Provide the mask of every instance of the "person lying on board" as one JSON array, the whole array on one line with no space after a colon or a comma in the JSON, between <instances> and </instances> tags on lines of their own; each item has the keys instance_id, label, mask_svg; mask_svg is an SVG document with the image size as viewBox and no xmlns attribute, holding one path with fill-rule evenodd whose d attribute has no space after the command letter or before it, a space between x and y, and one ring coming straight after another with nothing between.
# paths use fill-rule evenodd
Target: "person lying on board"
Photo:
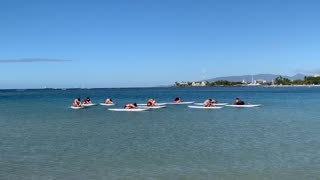
<instances>
[{"instance_id":1,"label":"person lying on board","mask_svg":"<svg viewBox=\"0 0 320 180\"><path fill-rule=\"evenodd\" d=\"M149 99L147 103L147 106L155 106L156 105L156 101L153 99Z\"/></svg>"},{"instance_id":2,"label":"person lying on board","mask_svg":"<svg viewBox=\"0 0 320 180\"><path fill-rule=\"evenodd\" d=\"M181 103L182 102L181 98L177 97L174 99L174 103Z\"/></svg>"},{"instance_id":3,"label":"person lying on board","mask_svg":"<svg viewBox=\"0 0 320 180\"><path fill-rule=\"evenodd\" d=\"M136 109L137 108L137 104L135 103L133 104L128 104L123 107L126 109Z\"/></svg>"},{"instance_id":4,"label":"person lying on board","mask_svg":"<svg viewBox=\"0 0 320 180\"><path fill-rule=\"evenodd\" d=\"M234 103L234 105L244 105L245 104L244 101L243 101L238 98L237 97Z\"/></svg>"},{"instance_id":5,"label":"person lying on board","mask_svg":"<svg viewBox=\"0 0 320 180\"><path fill-rule=\"evenodd\" d=\"M92 104L91 99L90 101L90 97L87 97L84 101L83 103L86 104Z\"/></svg>"},{"instance_id":6,"label":"person lying on board","mask_svg":"<svg viewBox=\"0 0 320 180\"><path fill-rule=\"evenodd\" d=\"M105 104L113 104L113 102L111 98L107 98L105 101Z\"/></svg>"},{"instance_id":7,"label":"person lying on board","mask_svg":"<svg viewBox=\"0 0 320 180\"><path fill-rule=\"evenodd\" d=\"M204 104L205 107L210 107L217 103L217 101L213 99L209 99L205 101Z\"/></svg>"},{"instance_id":8,"label":"person lying on board","mask_svg":"<svg viewBox=\"0 0 320 180\"><path fill-rule=\"evenodd\" d=\"M81 102L80 98L78 98L74 100L73 106L76 107L81 107Z\"/></svg>"}]
</instances>

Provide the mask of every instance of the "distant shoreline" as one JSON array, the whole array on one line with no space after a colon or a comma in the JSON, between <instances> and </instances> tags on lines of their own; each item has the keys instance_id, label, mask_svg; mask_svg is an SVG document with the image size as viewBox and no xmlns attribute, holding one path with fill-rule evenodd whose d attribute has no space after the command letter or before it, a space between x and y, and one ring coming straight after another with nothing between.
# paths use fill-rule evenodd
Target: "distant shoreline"
<instances>
[{"instance_id":1,"label":"distant shoreline","mask_svg":"<svg viewBox=\"0 0 320 180\"><path fill-rule=\"evenodd\" d=\"M0 89L1 90L15 90L19 91L32 90L84 90L103 89L139 89L158 88L210 88L215 87L213 88L228 87L232 88L241 87L245 87L243 88L250 87L271 88L281 88L300 87L320 87L320 85L262 85L252 86L240 85L236 85L234 86L163 86L145 87L112 87L104 88L106 87L96 88L98 87L90 88L38 88L22 89Z\"/></svg>"},{"instance_id":2,"label":"distant shoreline","mask_svg":"<svg viewBox=\"0 0 320 180\"><path fill-rule=\"evenodd\" d=\"M171 86L174 88L200 88L217 87L265 87L270 88L270 87L274 88L291 87L320 87L320 85L257 85L253 86L243 85L229 85L231 86L225 85L222 85L218 86Z\"/></svg>"},{"instance_id":3,"label":"distant shoreline","mask_svg":"<svg viewBox=\"0 0 320 180\"><path fill-rule=\"evenodd\" d=\"M274 88L288 87L320 87L320 85L270 85L266 86L262 86L265 87L274 87L272 88L276 87Z\"/></svg>"}]
</instances>

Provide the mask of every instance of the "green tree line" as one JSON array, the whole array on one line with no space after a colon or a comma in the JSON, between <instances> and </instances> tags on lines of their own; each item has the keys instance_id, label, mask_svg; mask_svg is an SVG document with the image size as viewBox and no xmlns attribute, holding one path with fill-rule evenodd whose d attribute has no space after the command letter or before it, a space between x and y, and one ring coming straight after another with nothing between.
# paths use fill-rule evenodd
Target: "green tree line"
<instances>
[{"instance_id":1,"label":"green tree line","mask_svg":"<svg viewBox=\"0 0 320 180\"><path fill-rule=\"evenodd\" d=\"M306 76L305 76L303 80L293 80L293 81L287 78L280 76L278 77L274 80L274 84L277 85L319 85L320 83L320 77Z\"/></svg>"}]
</instances>

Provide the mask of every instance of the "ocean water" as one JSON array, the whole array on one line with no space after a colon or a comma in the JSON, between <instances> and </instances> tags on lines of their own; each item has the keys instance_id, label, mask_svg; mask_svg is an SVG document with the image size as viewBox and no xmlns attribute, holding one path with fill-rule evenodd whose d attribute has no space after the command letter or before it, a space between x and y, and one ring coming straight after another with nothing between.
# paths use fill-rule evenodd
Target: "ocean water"
<instances>
[{"instance_id":1,"label":"ocean water","mask_svg":"<svg viewBox=\"0 0 320 180\"><path fill-rule=\"evenodd\" d=\"M60 180L115 179L235 179L320 179L320 88L271 88L250 87L246 88L165 88L109 89L37 90L0 90L0 180L40 180L55 179ZM184 105L170 105L166 108L144 112L115 112L107 111L108 107L97 106L79 110L70 109L73 99L79 97L83 99L88 95L94 103L104 102L105 98L110 97L117 103L117 107L122 107L127 103L144 103L149 98L154 98L159 102L171 102L174 98L179 96L185 101L193 101L202 102L208 98L213 98L221 102L232 103L237 96L248 103L264 105L260 108L225 108L218 110L191 109Z\"/></svg>"}]
</instances>

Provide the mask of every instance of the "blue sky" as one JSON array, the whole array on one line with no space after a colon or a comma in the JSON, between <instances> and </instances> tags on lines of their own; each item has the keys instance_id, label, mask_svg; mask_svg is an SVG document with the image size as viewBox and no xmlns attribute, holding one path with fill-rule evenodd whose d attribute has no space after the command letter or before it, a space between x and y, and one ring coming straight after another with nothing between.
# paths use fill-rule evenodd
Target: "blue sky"
<instances>
[{"instance_id":1,"label":"blue sky","mask_svg":"<svg viewBox=\"0 0 320 180\"><path fill-rule=\"evenodd\" d=\"M43 86L52 87L118 87L151 86L172 84L176 81L191 80L198 80L222 76L267 73L283 74L292 75L298 72L313 74L320 73L320 10L320 1L312 0L269 0L265 1L247 0L122 0L107 1L54 0L0 0L0 88L38 88ZM38 61L29 61L34 58Z\"/></svg>"}]
</instances>

